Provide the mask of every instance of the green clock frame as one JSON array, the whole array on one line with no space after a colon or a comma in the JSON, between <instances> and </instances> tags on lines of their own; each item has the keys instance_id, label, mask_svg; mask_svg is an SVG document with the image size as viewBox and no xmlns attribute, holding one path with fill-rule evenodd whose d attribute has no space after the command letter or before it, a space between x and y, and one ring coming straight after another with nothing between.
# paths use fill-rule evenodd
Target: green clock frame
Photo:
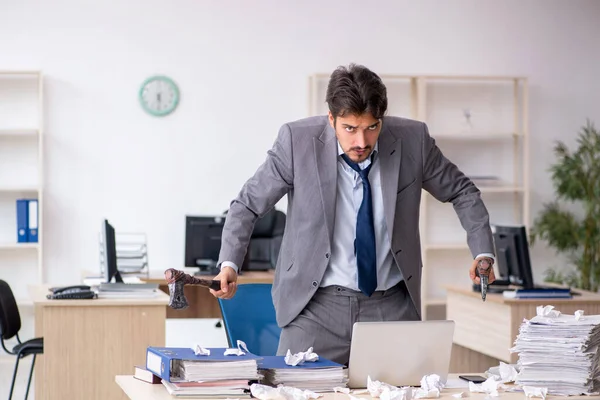
<instances>
[{"instance_id":1,"label":"green clock frame","mask_svg":"<svg viewBox=\"0 0 600 400\"><path fill-rule=\"evenodd\" d=\"M179 89L176 83L170 78L166 76L162 75L155 75L146 79L141 85L138 94L138 99L144 111L154 116L165 116L171 114L177 107L179 103L180 97ZM173 89L175 97L174 96L173 104L168 108L164 110L158 111L148 107L143 98L143 93L145 88L147 84L153 81L158 81L156 80L162 81L166 83Z\"/></svg>"}]
</instances>

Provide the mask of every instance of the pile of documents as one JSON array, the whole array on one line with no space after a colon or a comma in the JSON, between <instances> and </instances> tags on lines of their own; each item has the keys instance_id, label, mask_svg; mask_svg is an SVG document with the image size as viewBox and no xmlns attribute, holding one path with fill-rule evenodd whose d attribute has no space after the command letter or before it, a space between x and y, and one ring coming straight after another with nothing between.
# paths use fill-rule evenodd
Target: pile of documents
<instances>
[{"instance_id":1,"label":"pile of documents","mask_svg":"<svg viewBox=\"0 0 600 400\"><path fill-rule=\"evenodd\" d=\"M264 377L260 382L266 385L276 386L281 385L293 387L304 390L309 390L315 392L323 392L330 391L334 388L339 387L346 388L348 380L347 371L343 365L321 358L314 361L309 361L296 365L288 365L285 361L284 356L264 356L259 362L259 370Z\"/></svg>"},{"instance_id":2,"label":"pile of documents","mask_svg":"<svg viewBox=\"0 0 600 400\"><path fill-rule=\"evenodd\" d=\"M146 369L161 377L163 384L171 395L184 397L231 398L250 398L250 385L252 381L257 381L262 377L258 372L257 356L240 349L210 348L205 349L199 347L195 348L147 347Z\"/></svg>"},{"instance_id":3,"label":"pile of documents","mask_svg":"<svg viewBox=\"0 0 600 400\"><path fill-rule=\"evenodd\" d=\"M117 232L115 235L115 248L117 260L117 268L122 275L129 275L143 277L147 277L149 272L148 259L148 250L146 233L129 233ZM107 267L105 250L102 235L99 235L100 259L100 268L103 273Z\"/></svg>"},{"instance_id":4,"label":"pile of documents","mask_svg":"<svg viewBox=\"0 0 600 400\"><path fill-rule=\"evenodd\" d=\"M549 394L562 395L569 395L592 394L597 393L600 388L599 354L597 350L600 342L600 315L584 315L583 311L578 311L573 315L565 315L549 306L544 307L540 306L537 310L537 316L522 323L514 346L511 351L519 354L518 365L520 370L515 383L522 386L547 388Z\"/></svg>"},{"instance_id":5,"label":"pile of documents","mask_svg":"<svg viewBox=\"0 0 600 400\"><path fill-rule=\"evenodd\" d=\"M115 298L122 299L126 298L129 299L135 298L136 299L144 299L157 297L159 293L163 293L159 289L159 284L145 283L139 282L141 283L102 283L97 286L98 298Z\"/></svg>"}]
</instances>

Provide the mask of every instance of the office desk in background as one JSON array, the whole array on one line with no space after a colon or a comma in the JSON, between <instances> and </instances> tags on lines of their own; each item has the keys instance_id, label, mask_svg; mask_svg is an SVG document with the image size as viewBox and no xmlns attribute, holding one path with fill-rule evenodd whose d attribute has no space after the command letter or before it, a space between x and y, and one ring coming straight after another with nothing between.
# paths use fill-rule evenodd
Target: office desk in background
<instances>
[{"instance_id":1,"label":"office desk in background","mask_svg":"<svg viewBox=\"0 0 600 400\"><path fill-rule=\"evenodd\" d=\"M217 299L210 293L208 289L197 285L185 285L184 292L190 306L186 309L182 310L174 310L167 306L167 318L222 318ZM255 283L273 283L274 275L274 270L268 271L252 271L244 272L238 276L238 284ZM169 293L167 284L163 272L157 271L150 271L150 278L140 278L145 282L159 284L159 288L165 293ZM215 276L206 276L207 279L211 279Z\"/></svg>"},{"instance_id":2,"label":"office desk in background","mask_svg":"<svg viewBox=\"0 0 600 400\"><path fill-rule=\"evenodd\" d=\"M156 298L141 299L47 300L48 286L29 286L29 293L35 308L35 336L44 338L44 354L37 357L35 368L35 399L127 399L123 392L114 382L115 375L132 373L135 365L145 365L147 346L165 346L165 321L168 296L160 292Z\"/></svg>"},{"instance_id":3,"label":"office desk in background","mask_svg":"<svg viewBox=\"0 0 600 400\"><path fill-rule=\"evenodd\" d=\"M577 290L580 294L568 299L509 299L498 293L487 293L486 302L482 301L480 293L464 287L447 287L447 319L455 321L454 343L452 356L451 371L484 371L493 366L497 366L500 360L507 363L517 363L518 353L510 353L519 332L519 328L523 320L533 318L536 314L536 307L542 305L552 305L557 310L565 314L572 314L577 310L584 310L587 315L600 314L600 294L591 292Z\"/></svg>"}]
</instances>

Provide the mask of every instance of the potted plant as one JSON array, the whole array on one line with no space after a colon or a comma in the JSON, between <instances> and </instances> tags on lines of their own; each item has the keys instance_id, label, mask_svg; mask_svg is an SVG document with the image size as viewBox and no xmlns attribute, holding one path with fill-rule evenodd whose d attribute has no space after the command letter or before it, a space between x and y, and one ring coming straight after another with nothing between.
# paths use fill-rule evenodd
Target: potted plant
<instances>
[{"instance_id":1,"label":"potted plant","mask_svg":"<svg viewBox=\"0 0 600 400\"><path fill-rule=\"evenodd\" d=\"M556 282L579 288L596 292L600 285L600 133L589 119L579 132L577 139L577 148L572 151L562 142L555 142L554 151L557 161L550 168L551 176L557 199L544 205L543 209L535 219L530 234L530 241L532 245L538 240L545 241L558 252L566 255L571 267L570 271L562 272L552 269L547 270L546 281ZM566 208L564 203L568 203L570 209Z\"/></svg>"}]
</instances>

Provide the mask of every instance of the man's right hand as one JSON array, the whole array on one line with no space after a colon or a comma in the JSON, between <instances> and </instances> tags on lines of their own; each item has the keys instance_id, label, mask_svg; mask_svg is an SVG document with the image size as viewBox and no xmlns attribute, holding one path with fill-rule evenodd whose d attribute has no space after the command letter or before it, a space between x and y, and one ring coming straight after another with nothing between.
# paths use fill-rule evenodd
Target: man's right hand
<instances>
[{"instance_id":1,"label":"man's right hand","mask_svg":"<svg viewBox=\"0 0 600 400\"><path fill-rule=\"evenodd\" d=\"M229 299L233 297L237 289L237 274L233 268L229 267L223 267L218 275L213 279L221 281L221 289L217 291L210 289L211 294L218 298L225 299Z\"/></svg>"}]
</instances>

